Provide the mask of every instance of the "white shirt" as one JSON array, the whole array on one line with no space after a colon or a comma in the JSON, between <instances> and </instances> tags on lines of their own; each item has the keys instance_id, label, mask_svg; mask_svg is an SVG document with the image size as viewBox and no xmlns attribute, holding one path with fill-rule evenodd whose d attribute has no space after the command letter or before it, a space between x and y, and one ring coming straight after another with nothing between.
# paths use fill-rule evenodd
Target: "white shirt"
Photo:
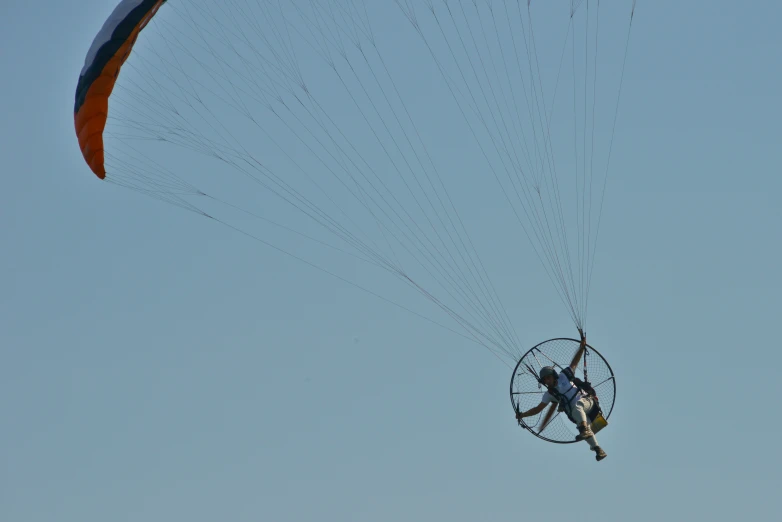
<instances>
[{"instance_id":1,"label":"white shirt","mask_svg":"<svg viewBox=\"0 0 782 522\"><path fill-rule=\"evenodd\" d=\"M578 389L575 385L571 383L567 376L563 373L559 373L558 379L556 385L556 390L567 400L569 408L571 408L582 398L587 396ZM553 402L557 402L555 398L547 391L542 396L541 402L546 403Z\"/></svg>"}]
</instances>

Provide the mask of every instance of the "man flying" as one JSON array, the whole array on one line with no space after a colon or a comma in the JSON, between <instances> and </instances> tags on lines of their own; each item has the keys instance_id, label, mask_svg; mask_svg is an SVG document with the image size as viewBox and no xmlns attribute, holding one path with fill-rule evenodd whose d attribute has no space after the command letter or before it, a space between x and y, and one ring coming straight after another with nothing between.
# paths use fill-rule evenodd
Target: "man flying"
<instances>
[{"instance_id":1,"label":"man flying","mask_svg":"<svg viewBox=\"0 0 782 522\"><path fill-rule=\"evenodd\" d=\"M603 459L608 455L599 446L590 426L589 415L593 408L598 407L596 397L591 396L573 383L576 369L586 347L586 338L581 330L581 342L577 353L569 367L564 368L559 375L553 366L547 366L540 369L538 381L548 389L543 394L540 404L525 412L516 412L517 420L539 414L550 402L559 405L560 410L565 412L569 419L576 424L579 434L575 440L585 440L596 454L597 462ZM554 411L553 404L543 421L541 431L548 423Z\"/></svg>"}]
</instances>

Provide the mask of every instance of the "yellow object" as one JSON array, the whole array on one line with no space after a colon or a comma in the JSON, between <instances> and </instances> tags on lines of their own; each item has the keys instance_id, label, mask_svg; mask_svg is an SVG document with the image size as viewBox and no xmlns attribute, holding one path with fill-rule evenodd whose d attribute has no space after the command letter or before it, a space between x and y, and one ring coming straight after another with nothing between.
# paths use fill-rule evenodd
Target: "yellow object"
<instances>
[{"instance_id":1,"label":"yellow object","mask_svg":"<svg viewBox=\"0 0 782 522\"><path fill-rule=\"evenodd\" d=\"M598 432L608 425L607 421L600 412L595 419L591 424L591 431L596 434Z\"/></svg>"}]
</instances>

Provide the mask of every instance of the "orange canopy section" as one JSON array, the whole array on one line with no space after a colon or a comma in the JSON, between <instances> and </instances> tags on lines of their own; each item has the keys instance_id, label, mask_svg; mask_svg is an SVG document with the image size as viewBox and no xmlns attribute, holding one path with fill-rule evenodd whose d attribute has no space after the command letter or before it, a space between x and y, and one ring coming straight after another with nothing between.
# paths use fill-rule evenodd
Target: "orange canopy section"
<instances>
[{"instance_id":1,"label":"orange canopy section","mask_svg":"<svg viewBox=\"0 0 782 522\"><path fill-rule=\"evenodd\" d=\"M88 53L77 85L74 110L75 128L83 156L93 172L101 179L105 178L103 134L108 114L109 99L122 66L128 57L139 34L166 0L121 0L93 41Z\"/></svg>"}]
</instances>

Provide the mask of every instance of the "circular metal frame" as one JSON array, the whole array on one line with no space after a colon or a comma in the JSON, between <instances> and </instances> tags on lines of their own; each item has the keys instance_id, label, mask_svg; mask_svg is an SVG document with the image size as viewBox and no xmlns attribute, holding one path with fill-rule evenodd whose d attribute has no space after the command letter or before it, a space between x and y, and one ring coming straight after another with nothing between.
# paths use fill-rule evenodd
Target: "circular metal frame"
<instances>
[{"instance_id":1,"label":"circular metal frame","mask_svg":"<svg viewBox=\"0 0 782 522\"><path fill-rule=\"evenodd\" d=\"M541 348L550 343L560 343L567 342L574 343L577 348L581 340L569 338L554 338L539 343L528 350L518 361L514 368L510 383L510 399L515 412L517 411L519 399L514 399L521 394L531 394L538 393L542 395L543 391L535 375L535 379L538 386L538 391L517 391L514 387L517 383L517 377L523 375L529 375L529 370L524 366L528 365L538 370L542 365L557 365L559 372L563 366L569 365L569 361L560 361L551 359ZM600 361L600 365L610 376L599 383L592 382L603 410L603 415L605 419L609 418L614 408L616 396L616 379L609 363L595 348L587 343L585 357L597 357ZM528 424L523 419L519 422L520 426L539 438L546 441L559 444L570 444L576 442L575 438L567 440L561 437L557 439L547 436L545 432L554 422L559 415L558 411L544 429L542 434L537 432ZM610 393L607 389L602 392L597 388L611 380ZM538 354L547 359L546 364L541 363ZM607 411L604 406L608 406Z\"/></svg>"}]
</instances>

